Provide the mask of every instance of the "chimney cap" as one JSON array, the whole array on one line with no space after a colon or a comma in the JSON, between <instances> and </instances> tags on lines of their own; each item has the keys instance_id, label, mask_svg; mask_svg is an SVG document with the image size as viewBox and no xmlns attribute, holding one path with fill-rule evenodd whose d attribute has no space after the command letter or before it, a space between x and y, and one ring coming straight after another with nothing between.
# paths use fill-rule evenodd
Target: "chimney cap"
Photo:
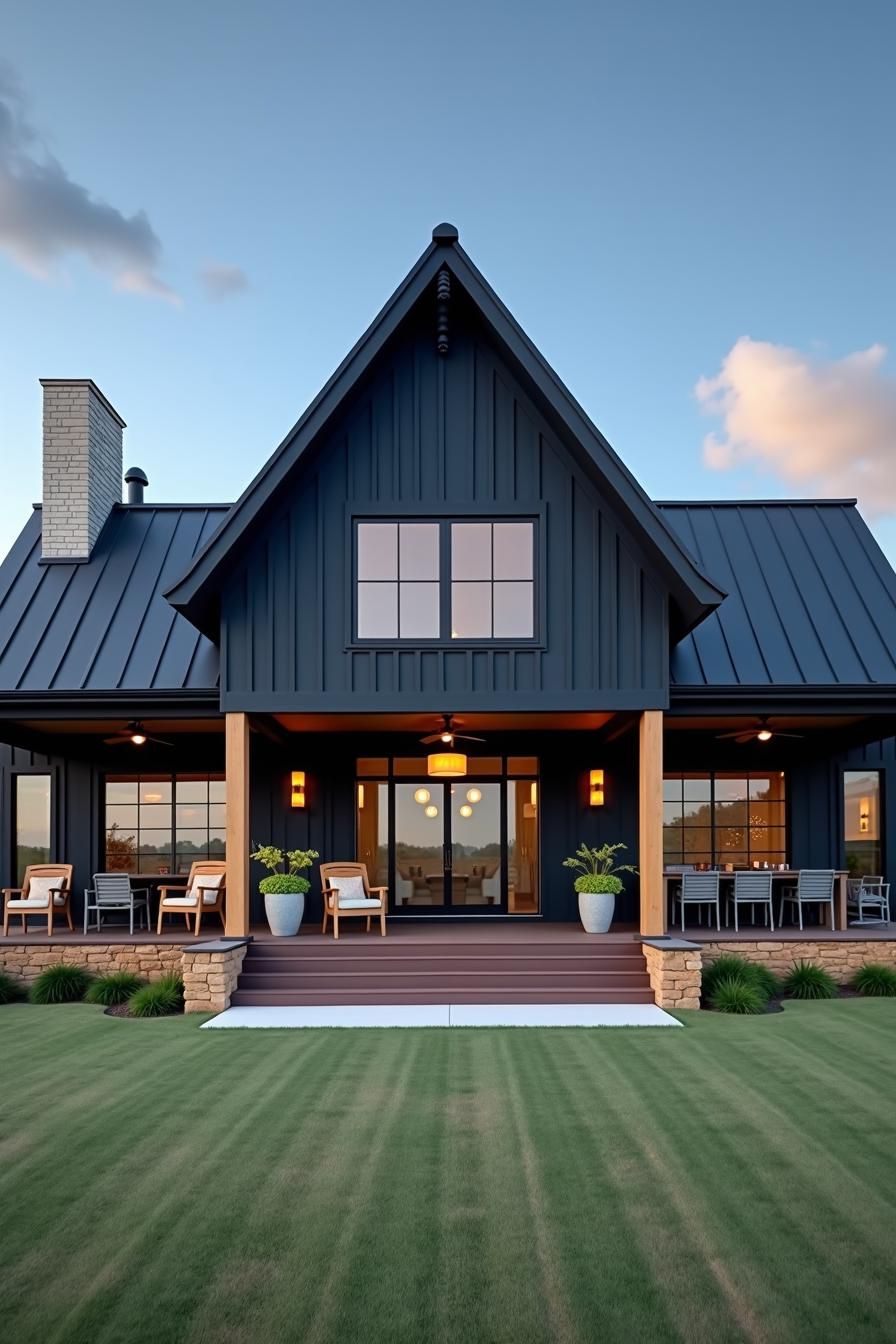
<instances>
[{"instance_id":1,"label":"chimney cap","mask_svg":"<svg viewBox=\"0 0 896 1344\"><path fill-rule=\"evenodd\" d=\"M148 478L143 470L138 467L129 467L124 476L124 481L127 485L132 482L137 483L143 486L148 486L149 482Z\"/></svg>"},{"instance_id":2,"label":"chimney cap","mask_svg":"<svg viewBox=\"0 0 896 1344\"><path fill-rule=\"evenodd\" d=\"M126 428L126 423L105 395L93 380L89 378L73 378L69 379L61 378L42 378L38 380L42 388L79 387L87 387L98 399L109 413L116 421L122 429Z\"/></svg>"}]
</instances>

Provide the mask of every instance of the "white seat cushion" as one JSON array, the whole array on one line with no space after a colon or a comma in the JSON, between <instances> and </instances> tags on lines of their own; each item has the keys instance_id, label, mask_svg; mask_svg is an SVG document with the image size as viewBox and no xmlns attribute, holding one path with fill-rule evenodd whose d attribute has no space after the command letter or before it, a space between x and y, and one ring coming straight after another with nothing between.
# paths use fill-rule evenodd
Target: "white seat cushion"
<instances>
[{"instance_id":1,"label":"white seat cushion","mask_svg":"<svg viewBox=\"0 0 896 1344\"><path fill-rule=\"evenodd\" d=\"M197 902L197 898L193 896L189 895L180 897L165 897L162 902L165 907L186 907L191 908L196 906Z\"/></svg>"},{"instance_id":2,"label":"white seat cushion","mask_svg":"<svg viewBox=\"0 0 896 1344\"><path fill-rule=\"evenodd\" d=\"M7 902L7 908L12 909L21 909L42 910L46 911L48 907L48 901L46 897L40 898L16 899L9 899ZM65 904L64 897L58 896L54 896L54 905L58 907Z\"/></svg>"},{"instance_id":3,"label":"white seat cushion","mask_svg":"<svg viewBox=\"0 0 896 1344\"><path fill-rule=\"evenodd\" d=\"M194 904L196 902L198 889L203 888L203 899L204 903L214 904L218 898L218 890L224 880L224 874L199 874L195 878L189 894Z\"/></svg>"},{"instance_id":4,"label":"white seat cushion","mask_svg":"<svg viewBox=\"0 0 896 1344\"><path fill-rule=\"evenodd\" d=\"M63 879L59 876L35 876L30 879L28 901L32 908L47 908L49 904L50 891L54 889L58 890L63 884ZM64 897L60 895L54 895L54 905L64 904Z\"/></svg>"},{"instance_id":5,"label":"white seat cushion","mask_svg":"<svg viewBox=\"0 0 896 1344\"><path fill-rule=\"evenodd\" d=\"M330 879L332 885L338 889L338 901L340 908L360 908L349 904L356 901L364 900L366 896L363 879L360 875L345 875Z\"/></svg>"},{"instance_id":6,"label":"white seat cushion","mask_svg":"<svg viewBox=\"0 0 896 1344\"><path fill-rule=\"evenodd\" d=\"M368 909L372 908L377 909L380 907L380 901L372 898L364 899L339 899L339 910L350 909Z\"/></svg>"}]
</instances>

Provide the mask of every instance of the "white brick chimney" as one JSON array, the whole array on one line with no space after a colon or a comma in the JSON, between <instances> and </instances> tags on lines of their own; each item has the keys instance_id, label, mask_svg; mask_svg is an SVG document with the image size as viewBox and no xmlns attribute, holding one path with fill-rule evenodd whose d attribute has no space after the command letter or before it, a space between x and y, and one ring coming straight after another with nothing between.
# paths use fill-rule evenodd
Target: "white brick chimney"
<instances>
[{"instance_id":1,"label":"white brick chimney","mask_svg":"<svg viewBox=\"0 0 896 1344\"><path fill-rule=\"evenodd\" d=\"M99 534L115 503L121 502L123 457L122 434L125 423L91 379L40 379L43 390L43 453L42 558L49 560L88 560Z\"/></svg>"}]
</instances>

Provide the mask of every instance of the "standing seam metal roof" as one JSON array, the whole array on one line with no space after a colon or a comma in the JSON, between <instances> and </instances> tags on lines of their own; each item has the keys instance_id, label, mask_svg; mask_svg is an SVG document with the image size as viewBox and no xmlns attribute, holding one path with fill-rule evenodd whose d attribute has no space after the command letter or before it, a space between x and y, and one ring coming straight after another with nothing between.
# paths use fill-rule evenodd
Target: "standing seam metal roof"
<instances>
[{"instance_id":1,"label":"standing seam metal roof","mask_svg":"<svg viewBox=\"0 0 896 1344\"><path fill-rule=\"evenodd\" d=\"M219 669L218 648L166 602L162 592L183 573L220 523L229 506L192 505L176 506L116 506L102 531L90 559L85 562L40 564L41 512L37 508L0 568L0 691L149 691L217 688Z\"/></svg>"},{"instance_id":2,"label":"standing seam metal roof","mask_svg":"<svg viewBox=\"0 0 896 1344\"><path fill-rule=\"evenodd\" d=\"M671 677L673 686L854 686L896 684L896 575L852 501L661 503L659 508L694 555L728 595L718 608L677 645L672 654Z\"/></svg>"}]
</instances>

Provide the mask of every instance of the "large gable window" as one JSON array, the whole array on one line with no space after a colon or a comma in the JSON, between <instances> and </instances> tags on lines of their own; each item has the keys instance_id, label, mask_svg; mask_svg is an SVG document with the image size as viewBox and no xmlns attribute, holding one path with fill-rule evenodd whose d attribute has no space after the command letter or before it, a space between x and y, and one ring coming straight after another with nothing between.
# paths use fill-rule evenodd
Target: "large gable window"
<instances>
[{"instance_id":1,"label":"large gable window","mask_svg":"<svg viewBox=\"0 0 896 1344\"><path fill-rule=\"evenodd\" d=\"M535 634L535 532L532 520L372 521L359 521L356 532L356 638L363 640L405 640L424 641L531 640Z\"/></svg>"}]
</instances>

